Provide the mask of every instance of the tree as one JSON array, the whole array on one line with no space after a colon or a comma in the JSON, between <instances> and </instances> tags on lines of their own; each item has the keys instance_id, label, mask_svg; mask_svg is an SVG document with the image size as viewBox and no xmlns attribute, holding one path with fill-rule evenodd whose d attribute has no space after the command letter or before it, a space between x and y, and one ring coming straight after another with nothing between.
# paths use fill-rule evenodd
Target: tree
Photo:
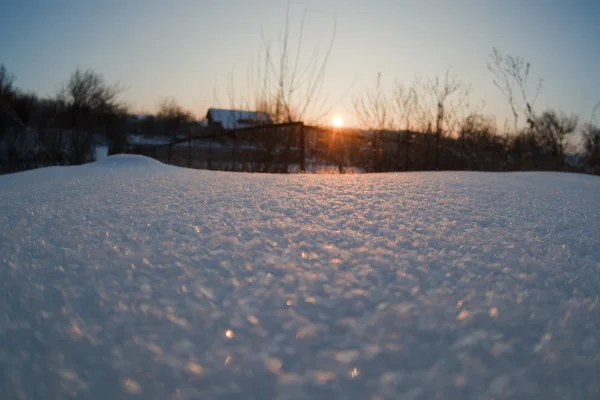
<instances>
[{"instance_id":1,"label":"tree","mask_svg":"<svg viewBox=\"0 0 600 400\"><path fill-rule=\"evenodd\" d=\"M404 138L402 139L398 135L397 142L397 155L398 163L400 163L400 148L401 142L404 146L404 163L403 167L406 172L411 168L410 146L414 143L416 136L413 130L415 127L415 119L417 115L419 107L419 99L414 81L411 87L407 87L400 82L396 81L393 93L393 102L398 126L404 129Z\"/></svg>"},{"instance_id":2,"label":"tree","mask_svg":"<svg viewBox=\"0 0 600 400\"><path fill-rule=\"evenodd\" d=\"M438 78L428 84L428 91L433 95L436 102L435 142L434 163L434 168L439 170L440 156L441 150L440 146L442 137L449 120L449 107L448 102L451 96L461 90L462 84L458 79L456 75L450 75L450 70L447 70L444 81L442 84Z\"/></svg>"},{"instance_id":3,"label":"tree","mask_svg":"<svg viewBox=\"0 0 600 400\"><path fill-rule=\"evenodd\" d=\"M71 75L67 83L63 86L59 92L58 98L65 103L69 110L71 122L70 123L72 129L86 129L94 128L94 123L93 118L101 113L119 112L123 107L117 100L117 96L122 92L122 88L118 84L110 85L106 84L102 75L91 70L82 70L77 68Z\"/></svg>"},{"instance_id":4,"label":"tree","mask_svg":"<svg viewBox=\"0 0 600 400\"><path fill-rule=\"evenodd\" d=\"M14 84L15 79L14 75L9 73L4 65L5 64L0 64L0 99L4 99L7 96L15 93Z\"/></svg>"},{"instance_id":5,"label":"tree","mask_svg":"<svg viewBox=\"0 0 600 400\"><path fill-rule=\"evenodd\" d=\"M583 137L585 163L589 173L600 174L600 127L592 123L589 123L584 126L582 131Z\"/></svg>"},{"instance_id":6,"label":"tree","mask_svg":"<svg viewBox=\"0 0 600 400\"><path fill-rule=\"evenodd\" d=\"M277 40L279 46L274 46L271 39L262 32L262 44L257 61L247 72L247 94L240 97L234 89L233 72L229 78L229 107L234 108L249 109L267 113L274 123L301 121L308 123L317 123L330 113L333 108L347 95L350 89L336 101L332 101L323 89L328 65L335 41L337 32L336 18L334 17L331 37L325 39L326 49L315 48L312 53L306 53L305 37L306 9L302 17L296 35L292 31L292 26L290 22L290 1L288 0L282 34Z\"/></svg>"},{"instance_id":7,"label":"tree","mask_svg":"<svg viewBox=\"0 0 600 400\"><path fill-rule=\"evenodd\" d=\"M494 84L501 92L508 102L512 112L513 118L513 132L517 134L520 117L524 117L527 124L531 127L535 122L535 117L534 106L543 84L543 80L539 78L533 97L529 92L528 86L530 75L531 64L519 56L504 54L494 47L488 63L488 69L494 76Z\"/></svg>"},{"instance_id":8,"label":"tree","mask_svg":"<svg viewBox=\"0 0 600 400\"><path fill-rule=\"evenodd\" d=\"M466 117L461 127L459 136L461 141L469 140L476 142L485 141L497 135L497 130L495 121L491 118L478 113L472 113Z\"/></svg>"},{"instance_id":9,"label":"tree","mask_svg":"<svg viewBox=\"0 0 600 400\"><path fill-rule=\"evenodd\" d=\"M159 102L156 116L156 120L163 126L164 132L168 136L175 137L181 134L184 128L189 122L193 121L193 117L192 113L186 110L178 104L176 100L172 98L164 98Z\"/></svg>"},{"instance_id":10,"label":"tree","mask_svg":"<svg viewBox=\"0 0 600 400\"><path fill-rule=\"evenodd\" d=\"M0 63L0 162L0 173L7 172L12 172L19 169L20 159L15 144L16 129L21 130L25 127L12 107L16 94L14 87L14 75L10 74L4 65Z\"/></svg>"},{"instance_id":11,"label":"tree","mask_svg":"<svg viewBox=\"0 0 600 400\"><path fill-rule=\"evenodd\" d=\"M124 132L116 127L119 120L118 116L125 113L125 107L116 99L123 89L119 84L108 85L102 75L91 70L82 70L78 67L71 75L67 82L58 93L58 101L63 103L67 111L67 122L65 128L69 128L73 134L72 147L73 164L79 164L85 162L85 154L91 146L92 134L97 133L106 135L111 143L110 154L121 151L124 145Z\"/></svg>"},{"instance_id":12,"label":"tree","mask_svg":"<svg viewBox=\"0 0 600 400\"><path fill-rule=\"evenodd\" d=\"M381 74L378 72L375 88L371 91L354 98L353 103L356 116L364 129L368 130L368 138L371 142L371 149L372 153L370 170L378 172L383 170L383 132L395 130L396 126L394 104L388 95L387 96L381 85Z\"/></svg>"},{"instance_id":13,"label":"tree","mask_svg":"<svg viewBox=\"0 0 600 400\"><path fill-rule=\"evenodd\" d=\"M188 157L187 164L188 168L191 168L192 158L192 130L189 124L194 120L192 113L186 110L178 104L176 100L172 98L165 98L160 101L158 107L158 111L156 115L156 119L159 125L163 127L164 132L173 140L184 133L188 139Z\"/></svg>"},{"instance_id":14,"label":"tree","mask_svg":"<svg viewBox=\"0 0 600 400\"><path fill-rule=\"evenodd\" d=\"M593 108L590 119L590 124L594 124L598 123L597 119L597 114L600 109L600 101L598 102L597 102Z\"/></svg>"},{"instance_id":15,"label":"tree","mask_svg":"<svg viewBox=\"0 0 600 400\"><path fill-rule=\"evenodd\" d=\"M374 90L365 93L353 99L353 103L356 117L363 128L375 132L394 129L396 124L394 112L394 105L382 88L381 83L381 74L378 72L376 83Z\"/></svg>"},{"instance_id":16,"label":"tree","mask_svg":"<svg viewBox=\"0 0 600 400\"><path fill-rule=\"evenodd\" d=\"M393 93L393 102L398 125L402 129L409 131L413 130L416 127L415 123L415 119L417 115L419 106L419 98L416 85L414 82L409 88L399 81L396 81Z\"/></svg>"},{"instance_id":17,"label":"tree","mask_svg":"<svg viewBox=\"0 0 600 400\"><path fill-rule=\"evenodd\" d=\"M260 92L259 102L267 107L275 122L289 122L295 120L304 120L308 114L316 111L322 114L328 100L323 97L323 86L327 65L332 51L336 36L337 28L336 20L334 18L332 35L327 44L326 51L322 57L316 52L303 64L302 59L302 49L304 38L305 12L300 23L299 33L296 39L296 49L292 48L290 33L290 2L288 1L286 11L284 31L279 52L274 52L271 45L263 36L265 69ZM319 119L323 115L318 115L314 118Z\"/></svg>"},{"instance_id":18,"label":"tree","mask_svg":"<svg viewBox=\"0 0 600 400\"><path fill-rule=\"evenodd\" d=\"M156 136L160 135L157 119L155 115L145 115L139 120L136 116L136 125L141 133L147 136Z\"/></svg>"},{"instance_id":19,"label":"tree","mask_svg":"<svg viewBox=\"0 0 600 400\"><path fill-rule=\"evenodd\" d=\"M573 134L577 126L578 121L577 117L559 114L552 110L546 111L540 115L536 113L535 104L544 81L540 78L532 94L529 87L531 64L521 57L513 55L505 55L494 47L488 67L495 77L494 83L506 98L513 114L513 132L515 136L511 142L511 151L519 161L518 168L552 169L564 167L564 155L568 137ZM522 118L525 122L525 129L518 123Z\"/></svg>"},{"instance_id":20,"label":"tree","mask_svg":"<svg viewBox=\"0 0 600 400\"><path fill-rule=\"evenodd\" d=\"M63 86L59 92L58 98L64 102L71 111L73 118L72 124L74 128L78 126L76 118L81 114L88 113L104 108L112 107L115 103L115 99L119 92L118 89L107 86L102 75L90 70L84 71L78 68L71 74L67 83Z\"/></svg>"},{"instance_id":21,"label":"tree","mask_svg":"<svg viewBox=\"0 0 600 400\"><path fill-rule=\"evenodd\" d=\"M506 155L504 149L504 139L498 136L495 120L480 113L475 112L470 114L463 120L459 130L459 142L463 159L467 164L462 166L469 169L486 170L503 170L506 166Z\"/></svg>"},{"instance_id":22,"label":"tree","mask_svg":"<svg viewBox=\"0 0 600 400\"><path fill-rule=\"evenodd\" d=\"M0 139L4 134L6 129L10 126L17 125L23 127L24 124L17 113L14 108L16 101L17 103L18 92L14 86L15 76L7 71L6 67L2 64L0 64Z\"/></svg>"},{"instance_id":23,"label":"tree","mask_svg":"<svg viewBox=\"0 0 600 400\"><path fill-rule=\"evenodd\" d=\"M575 115L568 116L564 114L559 114L552 110L548 110L534 120L531 128L538 142L551 156L555 158L559 165L563 165L565 150L567 143L566 138L574 133L578 123L578 119Z\"/></svg>"}]
</instances>

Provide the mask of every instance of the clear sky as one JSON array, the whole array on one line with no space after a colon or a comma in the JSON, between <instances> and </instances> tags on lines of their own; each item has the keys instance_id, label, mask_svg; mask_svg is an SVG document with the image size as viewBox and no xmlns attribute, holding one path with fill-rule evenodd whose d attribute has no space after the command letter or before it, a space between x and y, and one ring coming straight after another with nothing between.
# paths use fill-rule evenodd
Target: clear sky
<instances>
[{"instance_id":1,"label":"clear sky","mask_svg":"<svg viewBox=\"0 0 600 400\"><path fill-rule=\"evenodd\" d=\"M336 20L337 33L325 80L324 90L333 100L351 88L350 92L333 112L352 124L352 97L373 86L379 72L385 85L399 79L409 84L416 75L426 78L442 76L448 67L474 87L473 100L486 102L485 111L502 119L509 112L504 100L494 86L486 65L493 46L507 53L521 55L532 63L532 78L545 78L538 104L540 108L548 106L579 114L583 120L587 120L600 96L600 0L459 0L453 1L353 0L309 1L291 0L291 18L292 38L297 33L300 19L307 9L303 57L309 57L313 48L320 47L324 51ZM173 97L200 117L212 105L228 106L228 79L233 72L236 91L244 91L247 71L258 61L262 45L261 33L275 42L284 27L286 0L164 0L0 0L0 62L16 75L18 87L51 96L77 66L98 71L110 82L118 81L128 87L121 97L137 112L153 112L160 98Z\"/></svg>"}]
</instances>

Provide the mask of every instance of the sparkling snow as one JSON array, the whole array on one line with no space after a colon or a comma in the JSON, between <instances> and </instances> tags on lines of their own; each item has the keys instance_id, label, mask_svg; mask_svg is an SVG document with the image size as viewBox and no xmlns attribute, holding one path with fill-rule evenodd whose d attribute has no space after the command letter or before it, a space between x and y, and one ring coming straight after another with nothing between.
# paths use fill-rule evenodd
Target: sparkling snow
<instances>
[{"instance_id":1,"label":"sparkling snow","mask_svg":"<svg viewBox=\"0 0 600 400\"><path fill-rule=\"evenodd\" d=\"M339 176L321 175L269 175L198 171L170 167L140 156L115 156L81 167L48 168L0 177L0 399L127 399L458 399L549 398L597 399L600 388L600 178L580 175L551 173L418 173Z\"/></svg>"}]
</instances>

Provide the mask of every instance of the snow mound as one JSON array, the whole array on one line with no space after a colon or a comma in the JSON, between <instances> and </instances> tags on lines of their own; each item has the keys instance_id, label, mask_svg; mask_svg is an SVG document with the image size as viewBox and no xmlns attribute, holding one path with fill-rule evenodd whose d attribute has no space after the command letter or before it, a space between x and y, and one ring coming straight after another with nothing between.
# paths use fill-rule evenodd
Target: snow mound
<instances>
[{"instance_id":1,"label":"snow mound","mask_svg":"<svg viewBox=\"0 0 600 400\"><path fill-rule=\"evenodd\" d=\"M170 167L140 156L112 156L100 162L80 167L52 168L0 177L0 387L0 398L136 398L285 399L410 398L414 399L549 398L594 398L600 390L598 375L600 316L600 178L556 173L417 173L340 176L243 174L189 170Z\"/></svg>"},{"instance_id":2,"label":"snow mound","mask_svg":"<svg viewBox=\"0 0 600 400\"><path fill-rule=\"evenodd\" d=\"M158 173L167 171L170 169L179 169L176 167L170 166L148 157L140 155L128 155L120 154L106 157L94 162L78 166L62 166L41 168L0 176L0 189L21 187L31 185L41 185L45 188L49 185L53 185L59 182L73 181L78 183L89 178L93 181L96 181L98 176L109 172L116 173L121 173L120 179L136 178L141 173Z\"/></svg>"},{"instance_id":3,"label":"snow mound","mask_svg":"<svg viewBox=\"0 0 600 400\"><path fill-rule=\"evenodd\" d=\"M164 165L164 164L152 158L145 156L141 155L129 154L117 154L106 157L93 164L98 165L123 166L128 167L149 166Z\"/></svg>"},{"instance_id":4,"label":"snow mound","mask_svg":"<svg viewBox=\"0 0 600 400\"><path fill-rule=\"evenodd\" d=\"M168 166L152 158L145 156L141 155L125 154L115 154L117 155L112 155L97 161L97 162L90 164L96 166L121 167L130 168L134 167L153 168L162 168Z\"/></svg>"}]
</instances>

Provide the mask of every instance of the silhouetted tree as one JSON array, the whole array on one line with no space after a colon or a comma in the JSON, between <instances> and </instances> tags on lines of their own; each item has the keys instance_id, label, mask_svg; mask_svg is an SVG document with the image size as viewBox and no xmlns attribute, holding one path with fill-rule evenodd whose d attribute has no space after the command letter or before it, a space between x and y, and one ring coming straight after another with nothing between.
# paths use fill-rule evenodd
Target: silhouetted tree
<instances>
[{"instance_id":1,"label":"silhouetted tree","mask_svg":"<svg viewBox=\"0 0 600 400\"><path fill-rule=\"evenodd\" d=\"M472 113L465 118L460 127L458 139L461 148L462 160L465 163L460 167L472 170L502 170L506 168L506 157L504 149L504 140L498 136L496 124L493 118L487 117L478 113Z\"/></svg>"},{"instance_id":2,"label":"silhouetted tree","mask_svg":"<svg viewBox=\"0 0 600 400\"><path fill-rule=\"evenodd\" d=\"M544 81L540 78L532 97L528 86L530 75L531 64L519 56L504 54L494 47L488 63L488 69L494 76L494 84L501 92L507 100L512 112L513 118L513 133L517 133L519 128L519 120L523 116L528 126L534 123L535 117L534 106Z\"/></svg>"},{"instance_id":3,"label":"silhouetted tree","mask_svg":"<svg viewBox=\"0 0 600 400\"><path fill-rule=\"evenodd\" d=\"M17 125L23 125L13 107L17 94L14 84L15 78L13 74L9 73L4 65L0 63L0 137L1 139L5 132L10 126Z\"/></svg>"},{"instance_id":4,"label":"silhouetted tree","mask_svg":"<svg viewBox=\"0 0 600 400\"><path fill-rule=\"evenodd\" d=\"M372 152L370 170L372 171L379 172L383 170L383 145L382 140L383 132L396 130L395 111L394 104L381 85L381 74L378 72L375 88L371 91L354 98L353 102L356 117L364 128L369 132L367 138L370 142Z\"/></svg>"},{"instance_id":5,"label":"silhouetted tree","mask_svg":"<svg viewBox=\"0 0 600 400\"><path fill-rule=\"evenodd\" d=\"M574 133L578 123L577 117L560 114L550 110L538 115L535 110L535 102L540 92L543 80L539 80L532 95L529 88L531 64L519 56L503 54L494 47L488 67L495 77L494 83L506 98L513 114L513 137L510 144L511 158L518 163L518 168L532 169L559 169L564 167L564 156L568 137ZM525 120L525 127L518 125L521 118Z\"/></svg>"},{"instance_id":6,"label":"silhouetted tree","mask_svg":"<svg viewBox=\"0 0 600 400\"><path fill-rule=\"evenodd\" d=\"M600 127L591 123L589 123L584 126L582 131L583 137L584 148L585 164L588 172L598 174L600 174Z\"/></svg>"},{"instance_id":7,"label":"silhouetted tree","mask_svg":"<svg viewBox=\"0 0 600 400\"><path fill-rule=\"evenodd\" d=\"M564 154L567 143L566 138L574 133L578 123L578 119L575 115L569 116L559 114L551 110L543 113L539 117L535 118L532 124L532 128L538 142L548 155L549 153L556 161L560 165L564 165Z\"/></svg>"},{"instance_id":8,"label":"silhouetted tree","mask_svg":"<svg viewBox=\"0 0 600 400\"><path fill-rule=\"evenodd\" d=\"M4 64L0 64L0 98L4 98L6 96L10 94L14 94L15 90L14 89L14 83L15 79L14 75L8 72Z\"/></svg>"},{"instance_id":9,"label":"silhouetted tree","mask_svg":"<svg viewBox=\"0 0 600 400\"><path fill-rule=\"evenodd\" d=\"M191 168L192 158L192 130L190 124L194 120L192 113L186 110L178 104L176 100L172 98L166 98L159 101L158 111L156 115L157 124L162 127L164 133L171 138L172 141L183 135L186 135L188 139L188 145L187 166Z\"/></svg>"},{"instance_id":10,"label":"silhouetted tree","mask_svg":"<svg viewBox=\"0 0 600 400\"><path fill-rule=\"evenodd\" d=\"M58 100L65 105L68 117L67 127L73 134L72 148L73 164L79 164L85 162L85 153L91 148L92 134L101 134L107 136L111 143L110 154L123 151L125 131L116 128L119 122L123 122L120 117L126 112L124 108L117 98L123 89L117 84L110 85L106 83L102 75L94 71L77 68L71 75L68 81L63 86L58 94Z\"/></svg>"},{"instance_id":11,"label":"silhouetted tree","mask_svg":"<svg viewBox=\"0 0 600 400\"><path fill-rule=\"evenodd\" d=\"M450 123L452 119L452 114L457 112L463 102L465 102L470 92L470 87L463 84L456 75L451 75L447 69L443 83L437 77L429 83L426 87L427 92L432 95L435 101L435 136L434 159L434 169L439 169L442 149L440 145L443 136L449 131ZM457 104L450 104L450 100L453 95L460 95Z\"/></svg>"},{"instance_id":12,"label":"silhouetted tree","mask_svg":"<svg viewBox=\"0 0 600 400\"><path fill-rule=\"evenodd\" d=\"M294 33L290 21L290 1L287 1L283 31L277 39L277 45L273 45L272 40L262 35L262 45L255 65L248 70L247 79L247 94L240 97L234 90L233 73L230 74L228 91L229 107L235 109L248 109L267 113L274 123L301 121L312 124L318 123L334 109L348 93L349 89L337 99L332 100L324 89L324 85L327 68L337 34L337 24L334 16L331 36L324 41L326 46L325 50L317 48L310 54L306 54L305 34L306 10L301 18L297 33Z\"/></svg>"},{"instance_id":13,"label":"silhouetted tree","mask_svg":"<svg viewBox=\"0 0 600 400\"><path fill-rule=\"evenodd\" d=\"M414 143L416 136L413 130L415 126L415 119L419 106L419 98L414 84L410 87L406 87L403 83L396 81L393 93L393 100L398 126L399 128L405 130L402 138L398 134L397 153L397 160L400 164L400 149L401 143L404 147L404 163L403 167L405 171L409 170L411 166L410 148Z\"/></svg>"},{"instance_id":14,"label":"silhouetted tree","mask_svg":"<svg viewBox=\"0 0 600 400\"><path fill-rule=\"evenodd\" d=\"M73 129L89 128L93 126L93 117L101 113L116 112L121 110L122 106L117 100L117 96L121 93L122 89L119 85L107 85L102 75L91 70L82 70L77 68L71 75L67 83L63 86L59 92L58 98L65 103L69 110L71 120L70 124Z\"/></svg>"},{"instance_id":15,"label":"silhouetted tree","mask_svg":"<svg viewBox=\"0 0 600 400\"><path fill-rule=\"evenodd\" d=\"M176 100L172 98L166 98L159 101L158 110L156 116L156 120L162 127L163 131L166 135L174 138L179 135L183 134L189 122L193 121L193 117L192 113L186 110L178 104Z\"/></svg>"}]
</instances>

